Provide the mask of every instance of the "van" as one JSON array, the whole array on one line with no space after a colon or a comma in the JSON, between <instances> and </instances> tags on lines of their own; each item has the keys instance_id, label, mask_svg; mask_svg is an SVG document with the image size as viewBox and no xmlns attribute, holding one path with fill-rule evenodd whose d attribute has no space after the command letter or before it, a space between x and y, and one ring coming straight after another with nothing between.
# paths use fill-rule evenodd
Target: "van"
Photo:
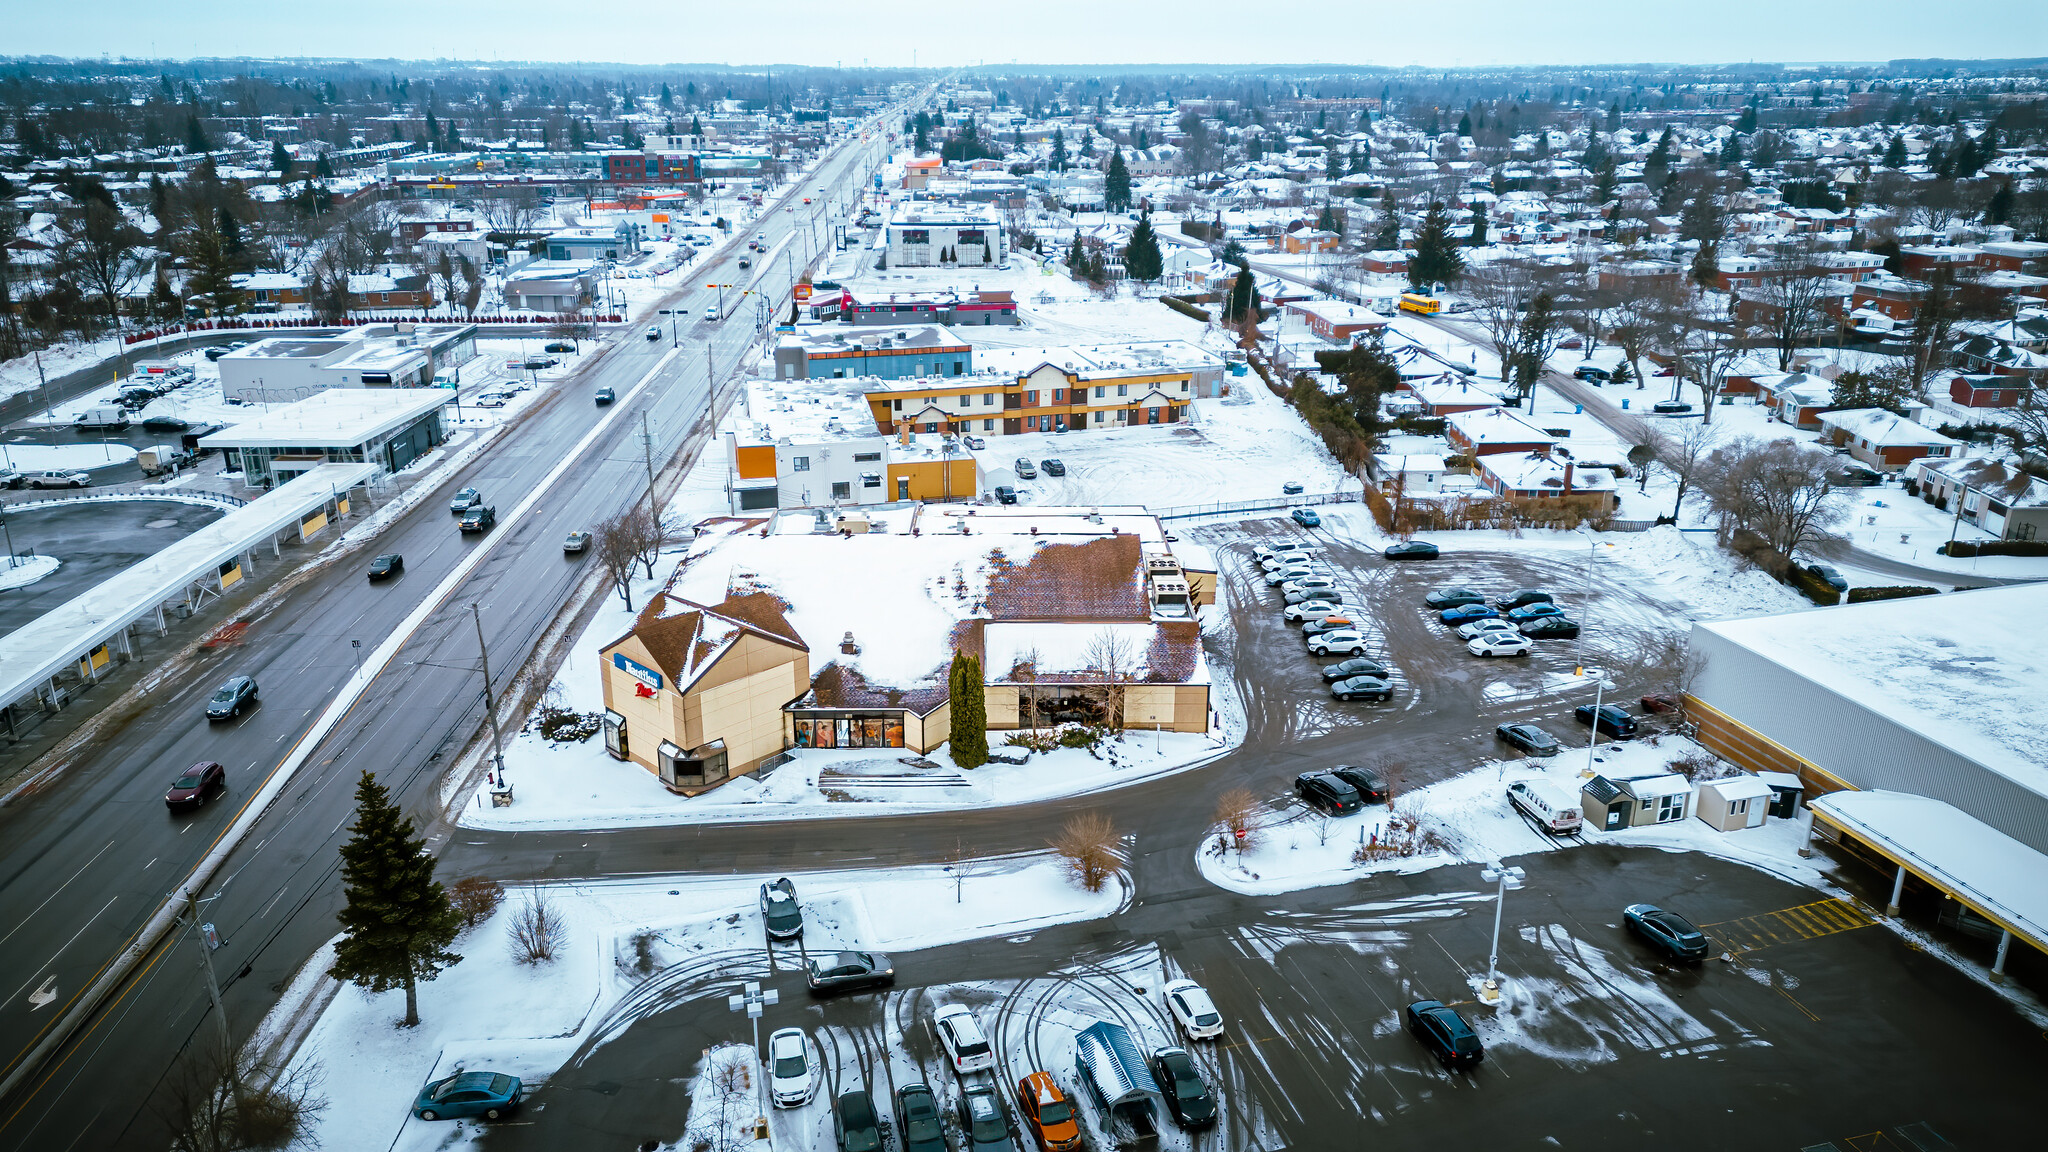
<instances>
[{"instance_id":1,"label":"van","mask_svg":"<svg viewBox=\"0 0 2048 1152\"><path fill-rule=\"evenodd\" d=\"M143 449L137 453L137 463L146 476L156 476L187 465L190 461L189 456L181 449L164 444L157 444Z\"/></svg>"},{"instance_id":2,"label":"van","mask_svg":"<svg viewBox=\"0 0 2048 1152\"><path fill-rule=\"evenodd\" d=\"M1507 793L1510 802L1527 815L1536 820L1553 835L1575 835L1581 831L1582 817L1578 801L1565 787L1546 780L1518 780L1508 786Z\"/></svg>"},{"instance_id":3,"label":"van","mask_svg":"<svg viewBox=\"0 0 2048 1152\"><path fill-rule=\"evenodd\" d=\"M74 418L74 428L87 431L122 430L130 426L131 420L128 412L117 404L98 404L78 413Z\"/></svg>"}]
</instances>

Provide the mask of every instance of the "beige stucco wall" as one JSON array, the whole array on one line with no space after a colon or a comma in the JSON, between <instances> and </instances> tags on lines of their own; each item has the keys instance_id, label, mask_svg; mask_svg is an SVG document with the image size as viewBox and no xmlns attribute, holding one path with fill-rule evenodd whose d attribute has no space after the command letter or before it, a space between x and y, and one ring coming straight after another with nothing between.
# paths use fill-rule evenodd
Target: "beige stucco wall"
<instances>
[{"instance_id":1,"label":"beige stucco wall","mask_svg":"<svg viewBox=\"0 0 2048 1152\"><path fill-rule=\"evenodd\" d=\"M1126 727L1130 729L1149 729L1155 724L1168 731L1207 732L1209 719L1208 686L1135 684L1126 688L1124 710ZM1012 685L993 685L985 688L989 730L1013 730L1019 727L1018 687Z\"/></svg>"},{"instance_id":2,"label":"beige stucco wall","mask_svg":"<svg viewBox=\"0 0 2048 1152\"><path fill-rule=\"evenodd\" d=\"M636 638L630 636L603 653L603 689L606 706L626 718L629 759L652 773L657 772L655 755L663 739L687 751L719 738L725 741L730 775L751 773L762 760L784 748L782 706L803 693L809 682L808 654L752 635L745 635L693 685L687 695L679 695L669 683L652 700L634 695L636 680L613 665L609 657L615 651L652 668L654 660Z\"/></svg>"}]
</instances>

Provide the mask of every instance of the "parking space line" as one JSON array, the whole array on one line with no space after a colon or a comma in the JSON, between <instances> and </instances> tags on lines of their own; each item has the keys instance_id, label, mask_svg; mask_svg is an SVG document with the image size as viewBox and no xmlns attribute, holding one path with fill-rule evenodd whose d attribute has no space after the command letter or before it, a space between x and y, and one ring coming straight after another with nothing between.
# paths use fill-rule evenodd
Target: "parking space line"
<instances>
[{"instance_id":1,"label":"parking space line","mask_svg":"<svg viewBox=\"0 0 2048 1152\"><path fill-rule=\"evenodd\" d=\"M1766 947L1836 934L1874 925L1878 921L1858 906L1842 900L1828 899L1790 908L1700 926L1728 953L1739 955Z\"/></svg>"}]
</instances>

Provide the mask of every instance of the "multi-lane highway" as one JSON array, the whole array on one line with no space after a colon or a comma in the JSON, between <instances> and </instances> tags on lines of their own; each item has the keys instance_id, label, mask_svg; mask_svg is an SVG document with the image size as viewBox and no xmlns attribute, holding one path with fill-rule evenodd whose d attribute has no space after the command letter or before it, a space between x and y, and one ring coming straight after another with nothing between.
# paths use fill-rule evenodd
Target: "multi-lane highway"
<instances>
[{"instance_id":1,"label":"multi-lane highway","mask_svg":"<svg viewBox=\"0 0 2048 1152\"><path fill-rule=\"evenodd\" d=\"M151 708L80 754L50 786L0 812L0 940L9 986L0 990L0 1071L14 1072L206 854L261 785L280 769L356 670L354 640L370 652L399 629L478 548L489 554L434 607L305 762L208 887L205 917L223 937L216 955L234 1035L246 1036L275 999L275 991L332 932L339 899L336 855L361 771L375 772L425 824L435 819L435 781L483 722L472 604L478 605L500 682L525 659L588 575L588 561L563 556L562 537L619 511L646 492L643 425L663 459L704 450L712 373L726 379L788 292L805 252L819 251L828 197L847 204L883 148L884 129L852 137L690 273L688 285L658 306L689 311L660 341L633 326L523 413L492 447L356 555L331 563L249 627L238 645L206 654L156 688ZM91 1017L0 1106L0 1149L162 1147L162 1130L148 1103L205 1019L207 1000L193 943L175 936L149 954ZM228 794L194 815L170 815L161 796L180 768L209 759L227 767ZM233 723L208 723L202 702L223 678L241 673L259 680L260 704ZM486 537L458 535L446 494L473 484L507 517ZM389 550L405 555L403 577L373 586L363 576L368 556ZM589 440L522 516L506 515ZM759 231L770 254L743 271L744 240ZM615 388L621 403L600 409L592 398L597 388ZM701 319L723 292L727 320Z\"/></svg>"}]
</instances>

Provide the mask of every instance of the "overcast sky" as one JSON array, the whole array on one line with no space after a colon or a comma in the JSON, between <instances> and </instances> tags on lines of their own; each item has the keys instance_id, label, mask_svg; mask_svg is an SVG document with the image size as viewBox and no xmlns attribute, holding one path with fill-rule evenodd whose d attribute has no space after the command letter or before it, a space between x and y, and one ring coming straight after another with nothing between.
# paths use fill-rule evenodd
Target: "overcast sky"
<instances>
[{"instance_id":1,"label":"overcast sky","mask_svg":"<svg viewBox=\"0 0 2048 1152\"><path fill-rule=\"evenodd\" d=\"M288 4L224 0L95 0L91 3L1 0L0 53L164 57L373 57L567 61L935 65L987 63L1327 63L1444 66L1610 62L1877 61L1905 57L2005 57L2048 53L2048 0L1571 0L1154 0L1023 0L949 4L923 0L776 0L764 3L649 2L583 4L554 0L358 0Z\"/></svg>"}]
</instances>

